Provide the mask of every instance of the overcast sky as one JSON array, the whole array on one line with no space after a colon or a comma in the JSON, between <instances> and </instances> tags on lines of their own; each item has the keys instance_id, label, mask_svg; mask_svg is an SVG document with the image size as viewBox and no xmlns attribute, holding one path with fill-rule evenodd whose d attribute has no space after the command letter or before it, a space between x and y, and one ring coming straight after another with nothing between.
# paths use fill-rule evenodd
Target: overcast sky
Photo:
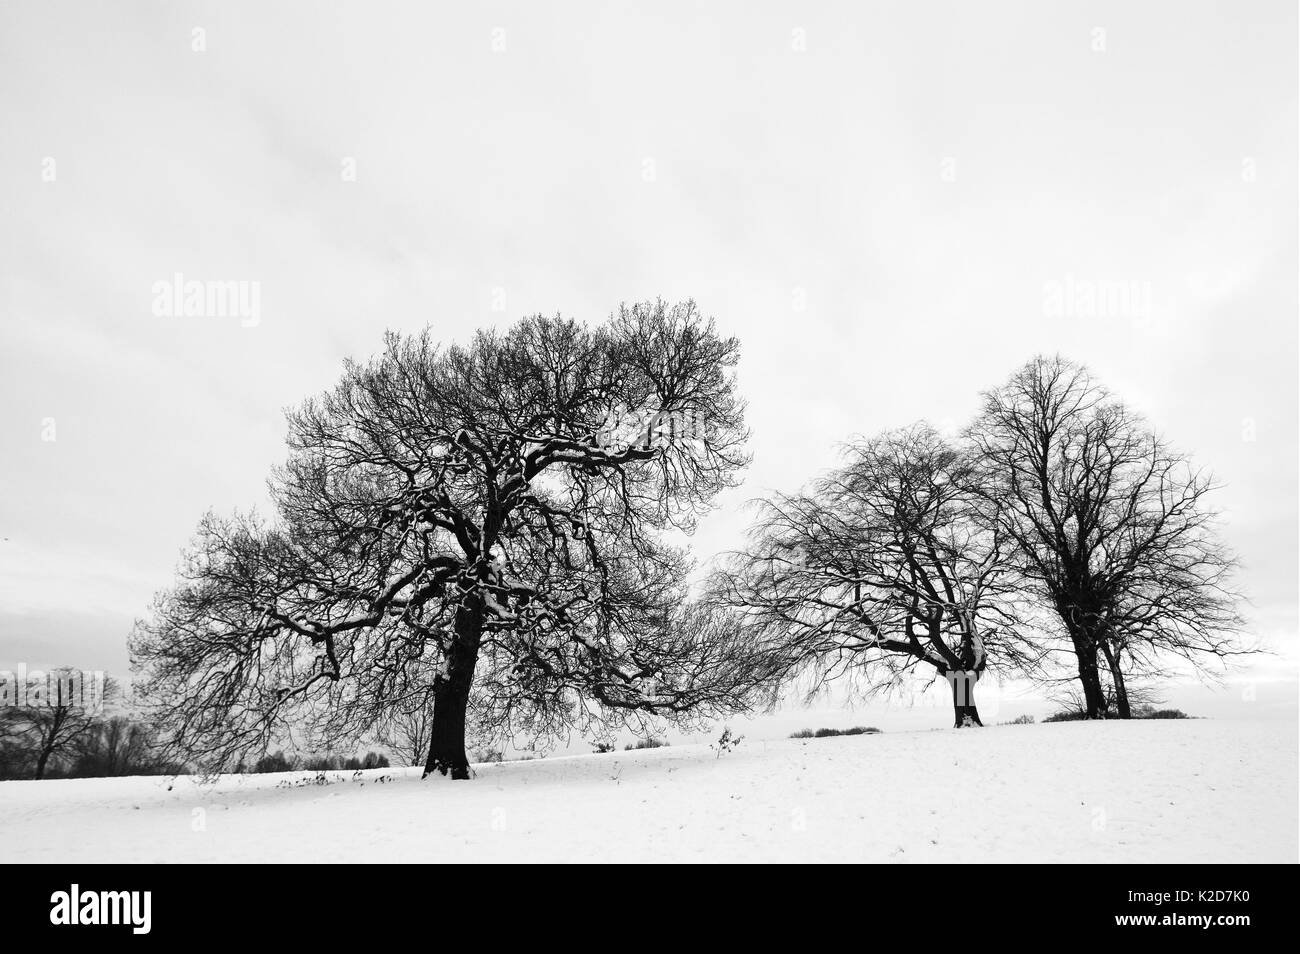
<instances>
[{"instance_id":1,"label":"overcast sky","mask_svg":"<svg viewBox=\"0 0 1300 954\"><path fill-rule=\"evenodd\" d=\"M698 532L701 556L736 545L746 519L738 504L769 489L792 490L834 462L837 441L924 418L953 430L970 418L980 394L1040 350L1079 359L1222 480L1227 539L1242 557L1253 628L1279 651L1218 695L1179 690L1169 700L1228 714L1294 713L1297 624L1297 20L1295 1L1212 3L688 3L139 3L9 2L0 9L0 665L125 669L125 634L172 572L201 514L264 505L267 473L284 455L282 409L334 383L344 358L376 352L384 330L431 327L448 341L540 311L598 322L623 300L692 298L743 344L740 385L749 400L754 459L747 481ZM155 284L185 279L260 283L258 319L156 315Z\"/></svg>"}]
</instances>

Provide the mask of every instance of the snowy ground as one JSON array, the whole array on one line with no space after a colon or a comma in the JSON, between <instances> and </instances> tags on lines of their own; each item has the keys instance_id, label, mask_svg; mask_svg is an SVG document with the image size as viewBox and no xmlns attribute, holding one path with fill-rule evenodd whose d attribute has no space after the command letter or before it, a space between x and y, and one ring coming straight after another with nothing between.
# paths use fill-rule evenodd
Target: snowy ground
<instances>
[{"instance_id":1,"label":"snowy ground","mask_svg":"<svg viewBox=\"0 0 1300 954\"><path fill-rule=\"evenodd\" d=\"M703 745L479 766L473 782L422 781L413 769L331 774L334 784L292 787L308 773L223 777L215 783L149 778L0 783L0 844L8 861L286 861L871 861L1295 862L1297 858L1297 735L1293 724L1201 721L994 726L976 731L943 730L808 740L750 741L720 757Z\"/></svg>"}]
</instances>

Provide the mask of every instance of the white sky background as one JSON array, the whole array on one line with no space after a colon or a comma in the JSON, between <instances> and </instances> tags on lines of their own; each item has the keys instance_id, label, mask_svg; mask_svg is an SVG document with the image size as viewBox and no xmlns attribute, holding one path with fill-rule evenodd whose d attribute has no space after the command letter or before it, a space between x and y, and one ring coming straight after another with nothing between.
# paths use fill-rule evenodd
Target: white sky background
<instances>
[{"instance_id":1,"label":"white sky background","mask_svg":"<svg viewBox=\"0 0 1300 954\"><path fill-rule=\"evenodd\" d=\"M1203 714L1295 717L1297 606L1297 19L1295 2L1181 3L899 3L557 4L341 4L5 2L0 16L0 665L126 669L125 634L171 573L202 512L265 505L265 477L284 456L282 409L334 384L344 357L375 353L385 328L413 331L428 323L447 341L539 311L599 321L621 300L694 298L743 344L740 384L749 401L755 459L744 488L727 495L696 537L702 556L739 543L745 499L773 488L791 490L834 462L837 441L924 418L953 430L973 414L979 395L1039 350L1079 359L1222 479L1227 541L1242 555L1254 629L1277 650L1222 692L1171 686L1166 701ZM179 271L188 278L261 282L261 320L154 317L152 286ZM1070 283L1137 283L1151 301L1110 315L1051 315L1049 290ZM948 714L872 707L877 725L946 725ZM790 725L864 722L860 714L794 713ZM1047 711L1042 700L1016 697L1000 714ZM206 52L192 50L194 28L206 30ZM56 441L41 440L45 418L54 418Z\"/></svg>"}]
</instances>

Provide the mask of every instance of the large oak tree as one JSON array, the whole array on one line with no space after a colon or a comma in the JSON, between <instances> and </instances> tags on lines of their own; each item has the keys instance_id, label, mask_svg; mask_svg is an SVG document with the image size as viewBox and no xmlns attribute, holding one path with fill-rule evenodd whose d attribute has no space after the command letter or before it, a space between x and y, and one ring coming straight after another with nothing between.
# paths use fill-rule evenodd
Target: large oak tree
<instances>
[{"instance_id":1,"label":"large oak tree","mask_svg":"<svg viewBox=\"0 0 1300 954\"><path fill-rule=\"evenodd\" d=\"M733 386L738 342L720 336L693 303L625 306L596 329L563 318L530 317L503 331L481 330L468 345L439 345L430 334L389 335L383 353L366 364L348 364L340 384L289 415L291 457L271 482L276 517L265 524L249 517L205 519L176 586L160 596L152 616L139 624L132 644L142 692L178 750L208 764L223 765L304 721L331 741L378 730L414 706L433 706L426 771L467 778L466 723L545 733L648 713L672 716L722 711L743 705L762 678L740 633L722 616L683 607L688 561L676 540L745 464L743 409Z\"/></svg>"}]
</instances>

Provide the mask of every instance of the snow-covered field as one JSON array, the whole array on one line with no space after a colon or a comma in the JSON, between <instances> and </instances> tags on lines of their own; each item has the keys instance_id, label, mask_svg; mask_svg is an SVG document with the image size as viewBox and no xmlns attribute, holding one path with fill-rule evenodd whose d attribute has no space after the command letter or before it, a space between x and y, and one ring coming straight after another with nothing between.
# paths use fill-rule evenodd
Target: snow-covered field
<instances>
[{"instance_id":1,"label":"snow-covered field","mask_svg":"<svg viewBox=\"0 0 1300 954\"><path fill-rule=\"evenodd\" d=\"M179 862L290 861L872 861L1295 862L1297 858L1297 735L1288 722L1147 721L990 727L806 740L748 740L722 757L703 745L478 766L473 782L420 781L417 769L330 774L334 784L292 786L311 774L228 776L206 786L189 779L132 778L0 783L0 843L8 860Z\"/></svg>"}]
</instances>

